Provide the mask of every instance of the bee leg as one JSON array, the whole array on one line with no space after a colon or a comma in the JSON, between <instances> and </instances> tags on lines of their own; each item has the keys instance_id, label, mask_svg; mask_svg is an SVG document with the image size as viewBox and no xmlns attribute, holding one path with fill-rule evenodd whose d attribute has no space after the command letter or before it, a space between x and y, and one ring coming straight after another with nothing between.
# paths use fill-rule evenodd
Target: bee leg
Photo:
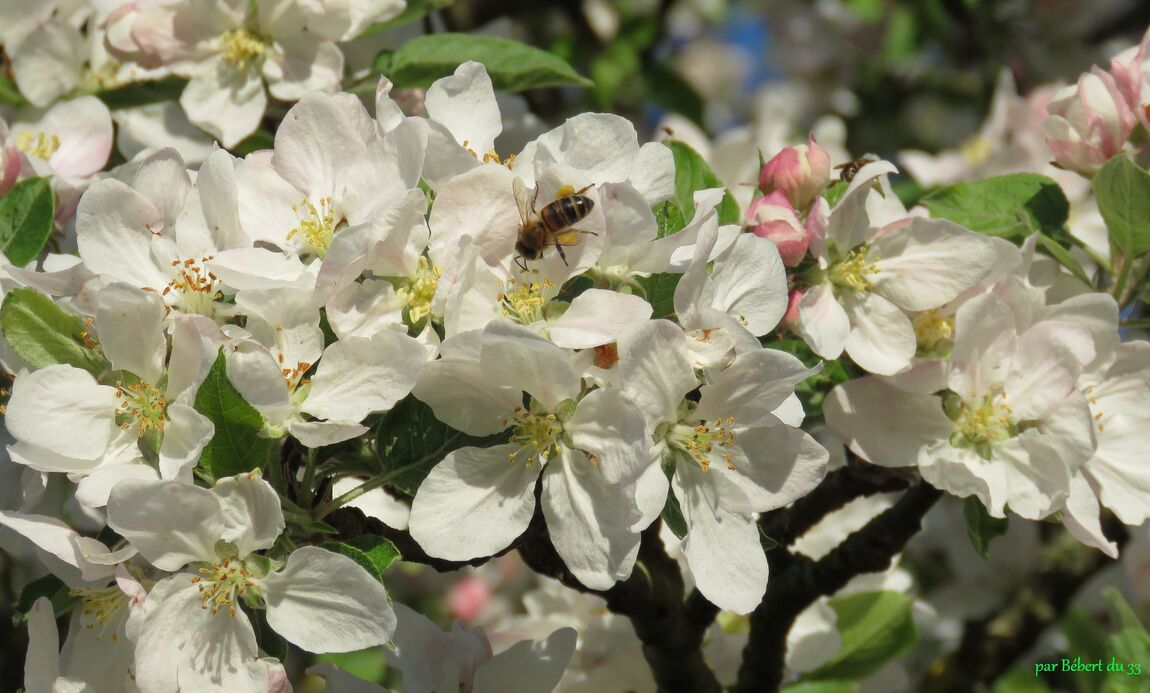
<instances>
[{"instance_id":1,"label":"bee leg","mask_svg":"<svg viewBox=\"0 0 1150 693\"><path fill-rule=\"evenodd\" d=\"M532 198L531 207L531 211L533 215L536 213L537 207L536 205L540 190L538 182L536 182L534 189L534 193Z\"/></svg>"},{"instance_id":2,"label":"bee leg","mask_svg":"<svg viewBox=\"0 0 1150 693\"><path fill-rule=\"evenodd\" d=\"M559 253L561 258L566 266L570 266L566 258L564 249L562 245L556 242L555 246Z\"/></svg>"},{"instance_id":3,"label":"bee leg","mask_svg":"<svg viewBox=\"0 0 1150 693\"><path fill-rule=\"evenodd\" d=\"M574 195L581 195L588 190L594 186L593 182L592 184L585 186L581 189L572 193Z\"/></svg>"},{"instance_id":4,"label":"bee leg","mask_svg":"<svg viewBox=\"0 0 1150 693\"><path fill-rule=\"evenodd\" d=\"M525 261L521 255L517 255L514 259L515 263L525 272L528 271L528 267L526 265Z\"/></svg>"}]
</instances>

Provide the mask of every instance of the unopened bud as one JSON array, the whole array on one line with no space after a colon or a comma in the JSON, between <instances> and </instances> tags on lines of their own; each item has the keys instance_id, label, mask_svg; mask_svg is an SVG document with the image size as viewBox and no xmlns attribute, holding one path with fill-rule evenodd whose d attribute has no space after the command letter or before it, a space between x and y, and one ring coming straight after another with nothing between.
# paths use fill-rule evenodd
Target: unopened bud
<instances>
[{"instance_id":1,"label":"unopened bud","mask_svg":"<svg viewBox=\"0 0 1150 693\"><path fill-rule=\"evenodd\" d=\"M747 212L747 222L750 229L757 236L768 239L776 245L784 264L789 267L797 266L808 252L809 234L799 219L797 212L781 191L775 191L754 201Z\"/></svg>"},{"instance_id":2,"label":"unopened bud","mask_svg":"<svg viewBox=\"0 0 1150 693\"><path fill-rule=\"evenodd\" d=\"M806 209L830 182L830 159L825 149L819 146L811 134L808 144L785 148L765 164L760 174L760 187L765 196L780 190L795 208L801 210Z\"/></svg>"}]
</instances>

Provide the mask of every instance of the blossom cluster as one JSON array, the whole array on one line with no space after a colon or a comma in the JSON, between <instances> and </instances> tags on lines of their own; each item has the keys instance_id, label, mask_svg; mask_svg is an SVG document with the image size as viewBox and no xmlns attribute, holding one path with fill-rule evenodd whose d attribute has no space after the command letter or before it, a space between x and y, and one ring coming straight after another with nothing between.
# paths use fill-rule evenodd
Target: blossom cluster
<instances>
[{"instance_id":1,"label":"blossom cluster","mask_svg":"<svg viewBox=\"0 0 1150 693\"><path fill-rule=\"evenodd\" d=\"M874 156L849 162L812 136L764 161L749 200L723 189L698 154L679 141L644 143L625 117L585 112L507 149L509 120L483 64L469 60L433 83L413 110L386 76L377 81L373 109L340 88L344 64L338 45L402 11L402 2L156 2L138 1L31 11L0 34L22 93L45 113L0 129L0 197L32 178L48 179L64 251L0 265L0 364L12 379L4 411L7 463L19 479L18 499L0 510L0 525L28 540L45 568L66 587L72 623L61 651L50 594L29 607L28 690L87 685L95 690L289 690L278 640L315 654L383 646L408 690L546 690L582 675L595 629L614 632L590 604L563 603L578 618L561 624L535 614L509 620L528 637L497 654L486 634L457 625L447 632L390 596L382 577L398 550L382 537L341 535L344 506L385 487L410 553L435 566L479 562L544 536L570 585L599 594L645 573L639 549L655 535L699 595L740 625L762 604L770 573L762 520L813 492L847 454L879 467L914 468L914 479L981 505L992 518L1059 519L1076 539L1115 557L1119 547L1102 529L1106 509L1130 526L1150 517L1150 481L1139 462L1150 413L1150 346L1120 333L1150 242L1121 236L1107 206L1106 161L1123 158L1133 130L1145 122L1145 41L1046 104L1045 145L1061 167L1097 177L1098 207L1113 235L1106 253L1058 245L1047 219L1025 190L1026 233L976 227L986 209L903 202L890 182L898 167ZM105 87L174 75L187 80L179 106L220 144L193 163L173 147L146 148L104 174L114 137L109 109L93 95L58 101L89 78ZM817 600L790 628L787 662L793 672L816 671L842 644L828 599ZM789 543L789 551L817 560L894 501L877 495L846 506ZM258 128L270 97L291 102L269 148L238 157L228 150ZM848 585L838 596L910 589L898 562ZM312 669L339 690L379 690L327 664ZM709 639L713 659L744 644L735 626ZM907 153L905 169L938 173L939 162ZM549 586L523 598L526 604L560 601ZM1004 182L996 193L1047 182ZM819 440L807 417L825 420Z\"/></svg>"}]
</instances>

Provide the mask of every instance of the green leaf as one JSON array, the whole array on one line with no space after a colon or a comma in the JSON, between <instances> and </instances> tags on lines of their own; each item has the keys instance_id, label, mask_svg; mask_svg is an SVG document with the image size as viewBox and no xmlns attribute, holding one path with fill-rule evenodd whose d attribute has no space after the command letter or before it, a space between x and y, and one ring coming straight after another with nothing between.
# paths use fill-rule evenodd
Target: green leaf
<instances>
[{"instance_id":1,"label":"green leaf","mask_svg":"<svg viewBox=\"0 0 1150 693\"><path fill-rule=\"evenodd\" d=\"M275 631L267 622L266 609L249 609L245 611L249 616L250 623L255 634L258 647L263 652L282 661L286 660L289 649L286 639Z\"/></svg>"},{"instance_id":2,"label":"green leaf","mask_svg":"<svg viewBox=\"0 0 1150 693\"><path fill-rule=\"evenodd\" d=\"M1107 654L1104 658L1104 667L1112 663L1123 665L1125 672L1121 675L1112 672L1106 679L1102 687L1103 693L1125 693L1145 690L1145 685L1138 679L1144 675L1150 675L1150 671L1143 673L1142 668L1150 664L1150 635L1120 593L1115 588L1107 588L1102 591L1117 631L1107 639ZM1134 675L1129 669L1131 665L1137 666L1139 674Z\"/></svg>"},{"instance_id":3,"label":"green leaf","mask_svg":"<svg viewBox=\"0 0 1150 693\"><path fill-rule=\"evenodd\" d=\"M178 100L187 84L187 80L177 77L170 77L159 80L133 83L117 89L103 92L97 95L111 110L133 107L137 107L151 104Z\"/></svg>"},{"instance_id":4,"label":"green leaf","mask_svg":"<svg viewBox=\"0 0 1150 693\"><path fill-rule=\"evenodd\" d=\"M673 491L669 491L666 500L665 506L662 512L662 519L667 526L679 539L683 539L687 535L688 528L679 503Z\"/></svg>"},{"instance_id":5,"label":"green leaf","mask_svg":"<svg viewBox=\"0 0 1150 693\"><path fill-rule=\"evenodd\" d=\"M22 106L27 104L27 101L19 91L9 75L7 70L0 70L0 103L4 103L15 106Z\"/></svg>"},{"instance_id":6,"label":"green leaf","mask_svg":"<svg viewBox=\"0 0 1150 693\"><path fill-rule=\"evenodd\" d=\"M454 0L407 0L404 10L398 15L390 19L371 24L360 33L359 37L368 36L399 27L421 19L431 12L451 5Z\"/></svg>"},{"instance_id":7,"label":"green leaf","mask_svg":"<svg viewBox=\"0 0 1150 693\"><path fill-rule=\"evenodd\" d=\"M1011 669L1008 673L996 680L990 693L1049 693L1050 689L1042 679L1035 676L1033 665L1023 665ZM1096 674L1090 673L1088 675L1095 681ZM1078 693L1085 693L1085 689L1078 689Z\"/></svg>"},{"instance_id":8,"label":"green leaf","mask_svg":"<svg viewBox=\"0 0 1150 693\"><path fill-rule=\"evenodd\" d=\"M1150 174L1125 157L1119 156L1108 161L1095 176L1093 185L1100 212L1108 228L1111 245L1127 256L1138 256L1150 250Z\"/></svg>"},{"instance_id":9,"label":"green leaf","mask_svg":"<svg viewBox=\"0 0 1150 693\"><path fill-rule=\"evenodd\" d=\"M84 345L86 330L81 318L65 311L54 303L49 297L31 288L13 289L5 298L0 309L0 322L5 338L16 353L35 369L56 364L69 364L98 376L110 367L101 353Z\"/></svg>"},{"instance_id":10,"label":"green leaf","mask_svg":"<svg viewBox=\"0 0 1150 693\"><path fill-rule=\"evenodd\" d=\"M829 680L842 679L855 680L863 678L879 670L889 661L909 651L918 637L912 616L913 598L907 595L886 591L854 594L830 599L830 604L837 614L836 627L841 636L842 644L839 651L832 660L809 675L810 679Z\"/></svg>"},{"instance_id":11,"label":"green leaf","mask_svg":"<svg viewBox=\"0 0 1150 693\"><path fill-rule=\"evenodd\" d=\"M693 193L699 190L724 187L721 181L701 156L686 143L675 140L668 140L664 143L672 150L675 163L675 201L681 211L683 218L687 221L693 218L695 211ZM724 195L717 208L720 224L741 224L741 215L738 205L728 191Z\"/></svg>"},{"instance_id":12,"label":"green leaf","mask_svg":"<svg viewBox=\"0 0 1150 693\"><path fill-rule=\"evenodd\" d=\"M825 190L823 194L828 203L829 207L833 208L841 200L849 186L846 182L839 180L831 183Z\"/></svg>"},{"instance_id":13,"label":"green leaf","mask_svg":"<svg viewBox=\"0 0 1150 693\"><path fill-rule=\"evenodd\" d=\"M194 409L211 420L215 427L214 435L203 451L199 465L210 479L218 479L262 468L277 442L259 435L264 425L263 418L257 410L244 400L228 379L225 357L222 348L196 395Z\"/></svg>"},{"instance_id":14,"label":"green leaf","mask_svg":"<svg viewBox=\"0 0 1150 693\"><path fill-rule=\"evenodd\" d=\"M1057 183L1051 179L1037 174L1018 173L967 183L960 183L944 187L922 198L920 202L935 217L952 220L972 230L988 235L1014 239L1022 238L1038 231L1053 233L1061 229L1069 217L1069 203Z\"/></svg>"},{"instance_id":15,"label":"green leaf","mask_svg":"<svg viewBox=\"0 0 1150 693\"><path fill-rule=\"evenodd\" d=\"M969 537L973 548L983 559L987 559L990 541L1005 533L1008 527L1008 518L995 518L990 516L980 500L976 497L970 496L964 500L964 513Z\"/></svg>"},{"instance_id":16,"label":"green leaf","mask_svg":"<svg viewBox=\"0 0 1150 693\"><path fill-rule=\"evenodd\" d=\"M647 300L653 307L652 319L667 317L674 314L674 292L682 275L674 273L659 273L635 279L645 293Z\"/></svg>"},{"instance_id":17,"label":"green leaf","mask_svg":"<svg viewBox=\"0 0 1150 693\"><path fill-rule=\"evenodd\" d=\"M658 238L669 236L685 227L687 221L684 217L683 212L675 202L671 200L667 200L654 207L653 210L658 226Z\"/></svg>"},{"instance_id":18,"label":"green leaf","mask_svg":"<svg viewBox=\"0 0 1150 693\"><path fill-rule=\"evenodd\" d=\"M50 574L33 581L24 586L15 605L15 611L21 621L26 621L29 613L36 600L41 597L47 597L52 602L54 613L58 616L67 611L76 600L71 594L68 586L59 578L54 575Z\"/></svg>"},{"instance_id":19,"label":"green leaf","mask_svg":"<svg viewBox=\"0 0 1150 693\"><path fill-rule=\"evenodd\" d=\"M399 87L427 87L437 79L451 75L460 64L473 59L484 64L496 90L513 92L545 87L572 86L592 86L591 82L577 73L570 65L555 55L522 43L500 38L467 34L445 33L421 36L406 43L392 55L388 77Z\"/></svg>"},{"instance_id":20,"label":"green leaf","mask_svg":"<svg viewBox=\"0 0 1150 693\"><path fill-rule=\"evenodd\" d=\"M324 545L324 548L348 557L355 561L379 581L383 582L383 574L392 563L401 558L401 554L394 544L384 537L373 535L362 535L343 542L330 542Z\"/></svg>"},{"instance_id":21,"label":"green leaf","mask_svg":"<svg viewBox=\"0 0 1150 693\"><path fill-rule=\"evenodd\" d=\"M450 452L466 446L487 447L505 441L506 435L501 433L483 438L468 435L452 428L436 419L431 408L413 396L408 396L382 417L378 426L376 448L389 484L410 495L414 495L419 485L434 466Z\"/></svg>"},{"instance_id":22,"label":"green leaf","mask_svg":"<svg viewBox=\"0 0 1150 693\"><path fill-rule=\"evenodd\" d=\"M341 669L365 681L383 681L388 669L383 647L378 646L372 648L344 653L323 653L315 655L315 661L332 663Z\"/></svg>"},{"instance_id":23,"label":"green leaf","mask_svg":"<svg viewBox=\"0 0 1150 693\"><path fill-rule=\"evenodd\" d=\"M1066 248L1059 244L1056 240L1045 234L1040 234L1036 237L1038 242L1046 252L1058 262L1066 268L1077 278L1088 286L1093 287L1093 283L1077 261Z\"/></svg>"},{"instance_id":24,"label":"green leaf","mask_svg":"<svg viewBox=\"0 0 1150 693\"><path fill-rule=\"evenodd\" d=\"M703 99L690 83L681 76L673 67L666 63L652 63L644 70L643 77L647 87L647 93L651 102L665 109L679 114L687 118L700 127L705 128L704 116L705 106Z\"/></svg>"},{"instance_id":25,"label":"green leaf","mask_svg":"<svg viewBox=\"0 0 1150 693\"><path fill-rule=\"evenodd\" d=\"M23 266L35 259L44 247L54 228L55 199L47 178L30 178L19 182L0 200L0 249L14 266Z\"/></svg>"},{"instance_id":26,"label":"green leaf","mask_svg":"<svg viewBox=\"0 0 1150 693\"><path fill-rule=\"evenodd\" d=\"M1068 653L1071 657L1080 656L1086 661L1096 661L1107 657L1107 635L1103 628L1087 612L1077 607L1071 607L1060 623L1060 628L1069 643ZM1079 693L1091 693L1099 689L1099 680L1095 672L1070 672ZM1016 687L1010 688L996 684L994 693L1011 693L1016 690L1024 690ZM1029 676L1030 681L1034 681L1033 672ZM998 683L1004 683L1007 677L1003 677Z\"/></svg>"}]
</instances>

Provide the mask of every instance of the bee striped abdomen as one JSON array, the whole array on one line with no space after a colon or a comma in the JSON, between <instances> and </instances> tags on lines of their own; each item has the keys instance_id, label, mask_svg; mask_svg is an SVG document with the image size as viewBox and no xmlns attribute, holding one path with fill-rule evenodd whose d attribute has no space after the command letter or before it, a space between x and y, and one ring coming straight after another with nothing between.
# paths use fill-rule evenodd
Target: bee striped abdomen
<instances>
[{"instance_id":1,"label":"bee striped abdomen","mask_svg":"<svg viewBox=\"0 0 1150 693\"><path fill-rule=\"evenodd\" d=\"M554 232L571 226L588 216L593 207L593 202L586 197L578 195L570 195L556 200L546 206L539 212L540 217L546 228Z\"/></svg>"}]
</instances>

